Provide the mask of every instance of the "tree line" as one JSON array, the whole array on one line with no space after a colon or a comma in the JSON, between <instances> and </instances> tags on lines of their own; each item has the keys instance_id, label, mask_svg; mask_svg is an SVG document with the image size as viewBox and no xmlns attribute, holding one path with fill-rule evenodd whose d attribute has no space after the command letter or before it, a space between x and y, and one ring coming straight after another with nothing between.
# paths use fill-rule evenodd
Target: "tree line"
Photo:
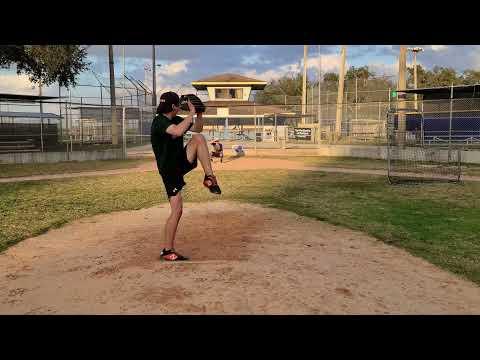
<instances>
[{"instance_id":1,"label":"tree line","mask_svg":"<svg viewBox=\"0 0 480 360\"><path fill-rule=\"evenodd\" d=\"M396 83L393 77L378 76L367 66L358 67L352 66L347 71L345 75L345 87L344 91L348 93L347 102L356 102L385 101L388 96L388 89L392 90L396 89ZM469 69L459 72L450 67L445 67L435 66L431 69L427 69L417 64L417 88L437 87L455 85L471 85L480 83L480 71ZM255 101L259 103L268 104L280 104L285 97L296 97L296 102L299 102L302 95L302 74L298 73L290 76L285 76L269 82L263 91L256 92ZM335 72L327 72L322 76L321 88L322 92L333 92L335 96L338 89L339 74ZM414 67L407 67L407 88L414 88ZM307 79L307 88L309 92L313 87L315 96L318 87L318 81ZM329 102L335 102L337 98L331 98ZM351 94L357 91L356 99Z\"/></svg>"},{"instance_id":2,"label":"tree line","mask_svg":"<svg viewBox=\"0 0 480 360\"><path fill-rule=\"evenodd\" d=\"M77 76L82 72L88 70L90 64L86 58L87 54L86 49L78 45L0 45L0 68L8 68L15 66L18 75L25 74L32 83L40 84L47 86L56 83L63 87L74 87L77 83Z\"/></svg>"}]
</instances>

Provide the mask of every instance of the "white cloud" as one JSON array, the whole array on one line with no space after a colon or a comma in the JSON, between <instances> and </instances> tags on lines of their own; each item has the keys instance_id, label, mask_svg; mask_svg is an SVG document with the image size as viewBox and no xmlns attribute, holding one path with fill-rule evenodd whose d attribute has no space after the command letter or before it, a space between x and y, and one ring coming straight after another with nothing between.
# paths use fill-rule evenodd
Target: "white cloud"
<instances>
[{"instance_id":1,"label":"white cloud","mask_svg":"<svg viewBox=\"0 0 480 360\"><path fill-rule=\"evenodd\" d=\"M164 83L160 83L158 84L157 85L157 94L160 95L165 92L171 91L175 92L180 95L183 94L194 93L195 95L196 90L192 87L185 84Z\"/></svg>"},{"instance_id":2,"label":"white cloud","mask_svg":"<svg viewBox=\"0 0 480 360\"><path fill-rule=\"evenodd\" d=\"M448 47L444 45L432 45L430 46L431 50L438 52L436 51L445 51Z\"/></svg>"},{"instance_id":3,"label":"white cloud","mask_svg":"<svg viewBox=\"0 0 480 360\"><path fill-rule=\"evenodd\" d=\"M397 76L398 74L398 62L394 62L394 63L387 64L383 63L374 63L368 64L369 70L373 72L377 76ZM409 66L408 63L407 66Z\"/></svg>"},{"instance_id":4,"label":"white cloud","mask_svg":"<svg viewBox=\"0 0 480 360\"><path fill-rule=\"evenodd\" d=\"M246 76L261 80L266 81L276 80L286 75L294 73L298 73L300 69L299 63L291 63L293 64L288 64L277 67L276 68L267 70L263 72L259 73L255 70L251 70L243 71L242 74Z\"/></svg>"},{"instance_id":5,"label":"white cloud","mask_svg":"<svg viewBox=\"0 0 480 360\"><path fill-rule=\"evenodd\" d=\"M471 61L473 65L473 67L478 68L480 67L480 51L476 51L478 52L474 52L471 56Z\"/></svg>"},{"instance_id":6,"label":"white cloud","mask_svg":"<svg viewBox=\"0 0 480 360\"><path fill-rule=\"evenodd\" d=\"M340 59L341 61L340 55L334 54L321 55L321 63L322 73L331 72L338 72L340 67ZM318 69L320 60L317 55L316 57L308 58L307 61L307 68L313 68L316 70ZM346 66L348 69L348 62L346 62Z\"/></svg>"},{"instance_id":7,"label":"white cloud","mask_svg":"<svg viewBox=\"0 0 480 360\"><path fill-rule=\"evenodd\" d=\"M0 91L4 93L24 94L28 94L33 93L34 90L32 88L34 85L28 79L27 75L18 75L15 73L5 73L0 75ZM35 91L38 92L38 90Z\"/></svg>"},{"instance_id":8,"label":"white cloud","mask_svg":"<svg viewBox=\"0 0 480 360\"><path fill-rule=\"evenodd\" d=\"M276 80L287 75L292 75L301 72L303 69L303 58L301 61L293 63L282 65L272 69L270 69L260 73L255 70L247 70L242 72L243 75L254 78L266 81ZM338 72L340 65L340 56L337 54L324 54L321 58L322 73L331 72ZM317 55L316 57L309 57L307 60L307 69L313 69L317 71L319 63L319 59ZM348 63L346 65L348 68Z\"/></svg>"},{"instance_id":9,"label":"white cloud","mask_svg":"<svg viewBox=\"0 0 480 360\"><path fill-rule=\"evenodd\" d=\"M181 60L174 62L166 64L162 64L162 66L158 68L156 72L161 76L174 76L180 73L185 72L188 70L187 66L190 62L190 60L183 59L185 60Z\"/></svg>"},{"instance_id":10,"label":"white cloud","mask_svg":"<svg viewBox=\"0 0 480 360\"><path fill-rule=\"evenodd\" d=\"M251 55L246 55L242 57L242 59L241 63L244 65L267 64L271 63L271 61L266 59L262 59L260 55L258 54L253 54Z\"/></svg>"},{"instance_id":11,"label":"white cloud","mask_svg":"<svg viewBox=\"0 0 480 360\"><path fill-rule=\"evenodd\" d=\"M195 93L195 89L190 86L186 84L178 84L178 81L173 83L170 79L180 74L188 71L188 65L190 61L185 59L174 62L164 64L163 63L161 67L157 67L156 74L156 89L157 95L160 95L164 92L169 91L173 91L182 94L191 93ZM152 88L152 79L151 72L145 70L145 81L146 85Z\"/></svg>"}]
</instances>

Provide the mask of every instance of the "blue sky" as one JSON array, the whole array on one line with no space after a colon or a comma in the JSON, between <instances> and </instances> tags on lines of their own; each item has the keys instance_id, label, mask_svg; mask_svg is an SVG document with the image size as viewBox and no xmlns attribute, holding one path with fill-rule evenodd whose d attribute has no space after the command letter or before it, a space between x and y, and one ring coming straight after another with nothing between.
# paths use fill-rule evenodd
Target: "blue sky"
<instances>
[{"instance_id":1,"label":"blue sky","mask_svg":"<svg viewBox=\"0 0 480 360\"><path fill-rule=\"evenodd\" d=\"M159 93L167 90L190 91L189 82L220 73L237 73L267 81L302 70L303 45L294 46L290 45L237 45L233 46L213 45L178 45L156 45L157 63L162 66L157 68L157 89ZM426 50L418 55L418 63L430 68L435 65L452 67L459 71L469 68L480 70L480 46L452 45L420 45ZM356 45L347 47L347 66L358 66L369 65L372 70L379 75L395 75L397 67L398 45ZM145 65L151 65L151 45L125 45L125 66L127 74L151 85L151 72L145 71ZM25 77L18 77L13 69L0 71L0 92L10 92L28 94L37 92ZM88 48L88 57L92 64L92 69L104 79L104 83L108 85L108 50L106 45L93 45ZM322 72L337 71L338 67L340 46L321 46ZM309 45L308 77L317 77L318 57L318 45ZM122 71L122 46L114 46L116 76L120 76ZM72 90L76 96L98 96L98 90L86 88L77 88ZM79 84L95 84L96 80L91 73L83 73L79 79ZM45 94L58 95L58 86L53 86L45 90ZM409 54L408 63L412 62Z\"/></svg>"}]
</instances>

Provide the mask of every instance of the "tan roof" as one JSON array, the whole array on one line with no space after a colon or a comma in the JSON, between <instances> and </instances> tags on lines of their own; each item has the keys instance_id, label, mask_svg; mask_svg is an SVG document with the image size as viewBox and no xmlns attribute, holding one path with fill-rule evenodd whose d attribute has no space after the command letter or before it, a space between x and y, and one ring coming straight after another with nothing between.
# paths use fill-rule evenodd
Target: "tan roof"
<instances>
[{"instance_id":1,"label":"tan roof","mask_svg":"<svg viewBox=\"0 0 480 360\"><path fill-rule=\"evenodd\" d=\"M244 82L264 82L266 81L251 78L236 74L226 73L227 74L223 74L215 75L210 77L195 81L193 82L227 82L231 83Z\"/></svg>"},{"instance_id":2,"label":"tan roof","mask_svg":"<svg viewBox=\"0 0 480 360\"><path fill-rule=\"evenodd\" d=\"M247 101L208 101L204 102L206 109L205 115L217 115L217 108L229 108L229 116L242 115L250 115L253 117L255 113L259 116L266 114L271 114L275 113L279 114L284 113L291 113L291 110L285 110L285 105L256 105L254 109L254 103ZM182 112L182 115L186 115L186 112Z\"/></svg>"},{"instance_id":3,"label":"tan roof","mask_svg":"<svg viewBox=\"0 0 480 360\"><path fill-rule=\"evenodd\" d=\"M251 78L236 74L227 73L225 74L221 74L198 80L191 83L193 87L199 90L205 90L208 85L250 85L253 90L263 90L268 82L264 82L266 81Z\"/></svg>"}]
</instances>

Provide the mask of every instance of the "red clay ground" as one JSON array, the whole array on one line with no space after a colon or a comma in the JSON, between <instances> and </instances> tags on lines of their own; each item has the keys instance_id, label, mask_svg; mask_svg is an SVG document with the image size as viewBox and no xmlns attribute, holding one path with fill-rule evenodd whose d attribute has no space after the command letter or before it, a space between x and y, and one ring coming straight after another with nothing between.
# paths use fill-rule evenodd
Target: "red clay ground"
<instances>
[{"instance_id":1,"label":"red clay ground","mask_svg":"<svg viewBox=\"0 0 480 360\"><path fill-rule=\"evenodd\" d=\"M289 212L224 201L199 204L187 203L178 236L178 248L192 258L191 262L167 263L157 260L163 241L163 225L168 213L167 205L135 211L113 213L80 220L37 237L28 239L0 254L0 314L480 314L480 287L437 268L423 260L360 233L299 216Z\"/></svg>"}]
</instances>

